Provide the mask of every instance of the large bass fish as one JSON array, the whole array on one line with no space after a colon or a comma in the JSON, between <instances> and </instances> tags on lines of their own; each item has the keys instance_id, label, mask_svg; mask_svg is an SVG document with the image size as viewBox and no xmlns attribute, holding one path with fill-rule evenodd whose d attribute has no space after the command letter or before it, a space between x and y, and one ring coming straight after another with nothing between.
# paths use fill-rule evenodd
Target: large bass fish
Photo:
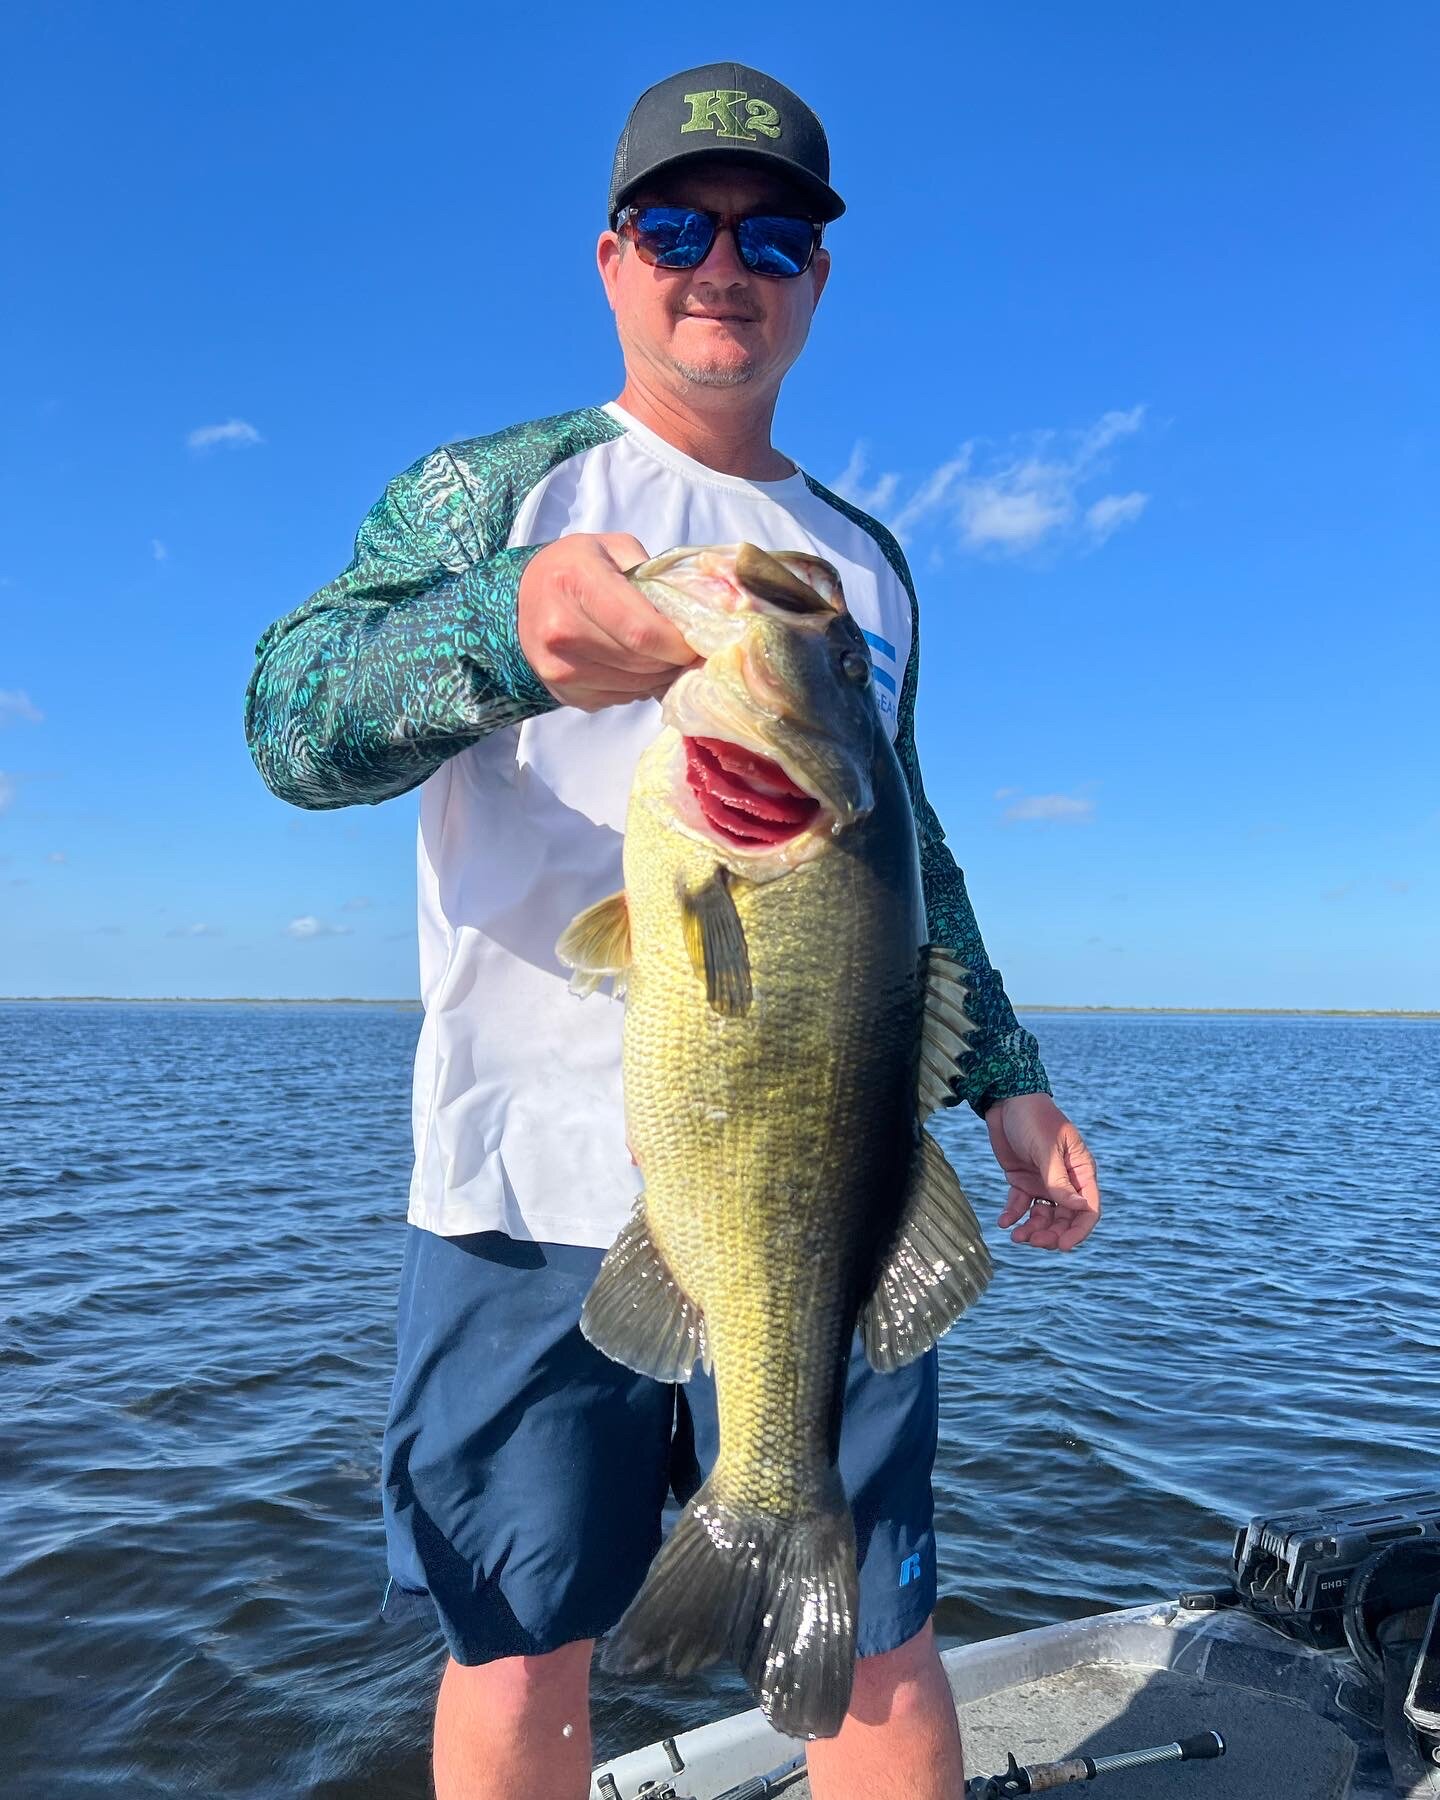
<instances>
[{"instance_id":1,"label":"large bass fish","mask_svg":"<svg viewBox=\"0 0 1440 1800\"><path fill-rule=\"evenodd\" d=\"M585 1336L620 1363L665 1382L687 1382L697 1358L715 1373L720 1439L717 1463L662 1547L604 1652L610 1669L688 1672L728 1654L774 1725L796 1736L834 1735L845 1716L853 1679L857 1573L853 1524L835 1465L847 1360L857 1322L871 1364L888 1372L923 1354L983 1290L992 1269L973 1210L923 1121L951 1092L967 1028L961 967L946 949L926 945L915 828L903 776L873 700L869 651L828 562L741 546L675 549L632 570L630 579L705 660L676 679L663 704L664 729L637 765L625 830L623 891L580 914L557 946L582 993L610 978L626 996L623 1063L627 1134L645 1193L604 1261L581 1314Z\"/></svg>"}]
</instances>

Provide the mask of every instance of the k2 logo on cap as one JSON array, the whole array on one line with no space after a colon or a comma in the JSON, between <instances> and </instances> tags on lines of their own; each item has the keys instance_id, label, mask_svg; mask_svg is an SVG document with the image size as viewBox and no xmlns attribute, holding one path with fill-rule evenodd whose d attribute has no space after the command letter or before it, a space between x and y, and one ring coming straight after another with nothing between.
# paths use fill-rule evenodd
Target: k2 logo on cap
<instances>
[{"instance_id":1,"label":"k2 logo on cap","mask_svg":"<svg viewBox=\"0 0 1440 1800\"><path fill-rule=\"evenodd\" d=\"M756 132L773 139L781 135L780 118L775 106L758 99L752 99L742 90L705 90L683 96L691 111L691 117L679 128L683 133L715 130L722 139L745 142L756 142Z\"/></svg>"}]
</instances>

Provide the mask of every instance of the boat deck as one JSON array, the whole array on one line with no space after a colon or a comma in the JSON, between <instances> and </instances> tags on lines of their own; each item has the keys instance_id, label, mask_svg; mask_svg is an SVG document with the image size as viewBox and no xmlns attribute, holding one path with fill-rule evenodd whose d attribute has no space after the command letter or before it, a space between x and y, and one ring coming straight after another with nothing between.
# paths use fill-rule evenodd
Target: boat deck
<instances>
[{"instance_id":1,"label":"boat deck","mask_svg":"<svg viewBox=\"0 0 1440 1800\"><path fill-rule=\"evenodd\" d=\"M1202 1764L1167 1764L1105 1777L1096 1788L1121 1800L1127 1789L1150 1800L1184 1796L1197 1800L1257 1800L1261 1797L1304 1795L1309 1800L1344 1800L1351 1794L1358 1749L1344 1731L1293 1700L1175 1671L1082 1662L1066 1670L958 1704L969 1774L1001 1772L1011 1749L1022 1764L1049 1761L1078 1754L1098 1756L1166 1743L1201 1730L1217 1729L1227 1745L1225 1757ZM808 1782L793 1790L797 1796L808 1791Z\"/></svg>"},{"instance_id":2,"label":"boat deck","mask_svg":"<svg viewBox=\"0 0 1440 1800\"><path fill-rule=\"evenodd\" d=\"M1214 1728L1224 1737L1228 1753L1221 1759L1108 1773L1087 1790L1118 1800L1395 1800L1379 1728L1378 1700L1350 1678L1348 1659L1311 1650L1247 1616L1232 1612L1191 1613L1166 1605L1107 1614L948 1651L944 1658L960 1716L969 1777L1002 1772L1010 1750L1023 1765L1084 1753L1097 1756L1163 1744ZM656 1746L608 1765L622 1800L631 1800L644 1780L675 1781L675 1794L711 1800L744 1779L773 1769L800 1749L750 1713L684 1734L677 1741L687 1769L676 1777ZM804 1780L784 1790L786 1800L799 1800L811 1790Z\"/></svg>"}]
</instances>

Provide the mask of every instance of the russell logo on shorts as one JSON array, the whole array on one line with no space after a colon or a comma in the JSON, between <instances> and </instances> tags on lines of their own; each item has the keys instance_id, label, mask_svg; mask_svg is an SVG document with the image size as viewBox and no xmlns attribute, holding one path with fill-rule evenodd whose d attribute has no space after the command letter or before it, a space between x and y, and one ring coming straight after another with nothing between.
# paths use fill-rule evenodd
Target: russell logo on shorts
<instances>
[{"instance_id":1,"label":"russell logo on shorts","mask_svg":"<svg viewBox=\"0 0 1440 1800\"><path fill-rule=\"evenodd\" d=\"M921 1579L921 1559L919 1554L915 1553L904 1559L899 1565L899 1586L903 1587Z\"/></svg>"}]
</instances>

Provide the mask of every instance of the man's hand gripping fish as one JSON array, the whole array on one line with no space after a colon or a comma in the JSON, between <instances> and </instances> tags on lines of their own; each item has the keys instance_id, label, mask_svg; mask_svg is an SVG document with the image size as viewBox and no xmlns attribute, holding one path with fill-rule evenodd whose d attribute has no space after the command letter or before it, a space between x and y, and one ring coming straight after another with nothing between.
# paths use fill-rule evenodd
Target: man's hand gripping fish
<instances>
[{"instance_id":1,"label":"man's hand gripping fish","mask_svg":"<svg viewBox=\"0 0 1440 1800\"><path fill-rule=\"evenodd\" d=\"M857 1579L854 1528L836 1466L846 1364L857 1321L870 1363L888 1372L922 1355L982 1291L992 1270L975 1215L923 1119L952 1095L966 1030L962 970L949 950L927 945L913 817L901 770L874 703L869 652L828 562L741 546L677 549L634 568L629 577L705 661L677 678L663 702L664 729L637 766L624 841L625 890L578 915L557 947L583 993L610 977L626 995L623 1062L627 1133L646 1191L603 1263L580 1317L586 1337L622 1364L665 1382L686 1382L698 1357L715 1373L720 1434L718 1461L662 1548L604 1652L610 1669L688 1672L726 1655L735 1661L771 1723L794 1736L833 1736L846 1713L853 1678Z\"/></svg>"}]
</instances>

